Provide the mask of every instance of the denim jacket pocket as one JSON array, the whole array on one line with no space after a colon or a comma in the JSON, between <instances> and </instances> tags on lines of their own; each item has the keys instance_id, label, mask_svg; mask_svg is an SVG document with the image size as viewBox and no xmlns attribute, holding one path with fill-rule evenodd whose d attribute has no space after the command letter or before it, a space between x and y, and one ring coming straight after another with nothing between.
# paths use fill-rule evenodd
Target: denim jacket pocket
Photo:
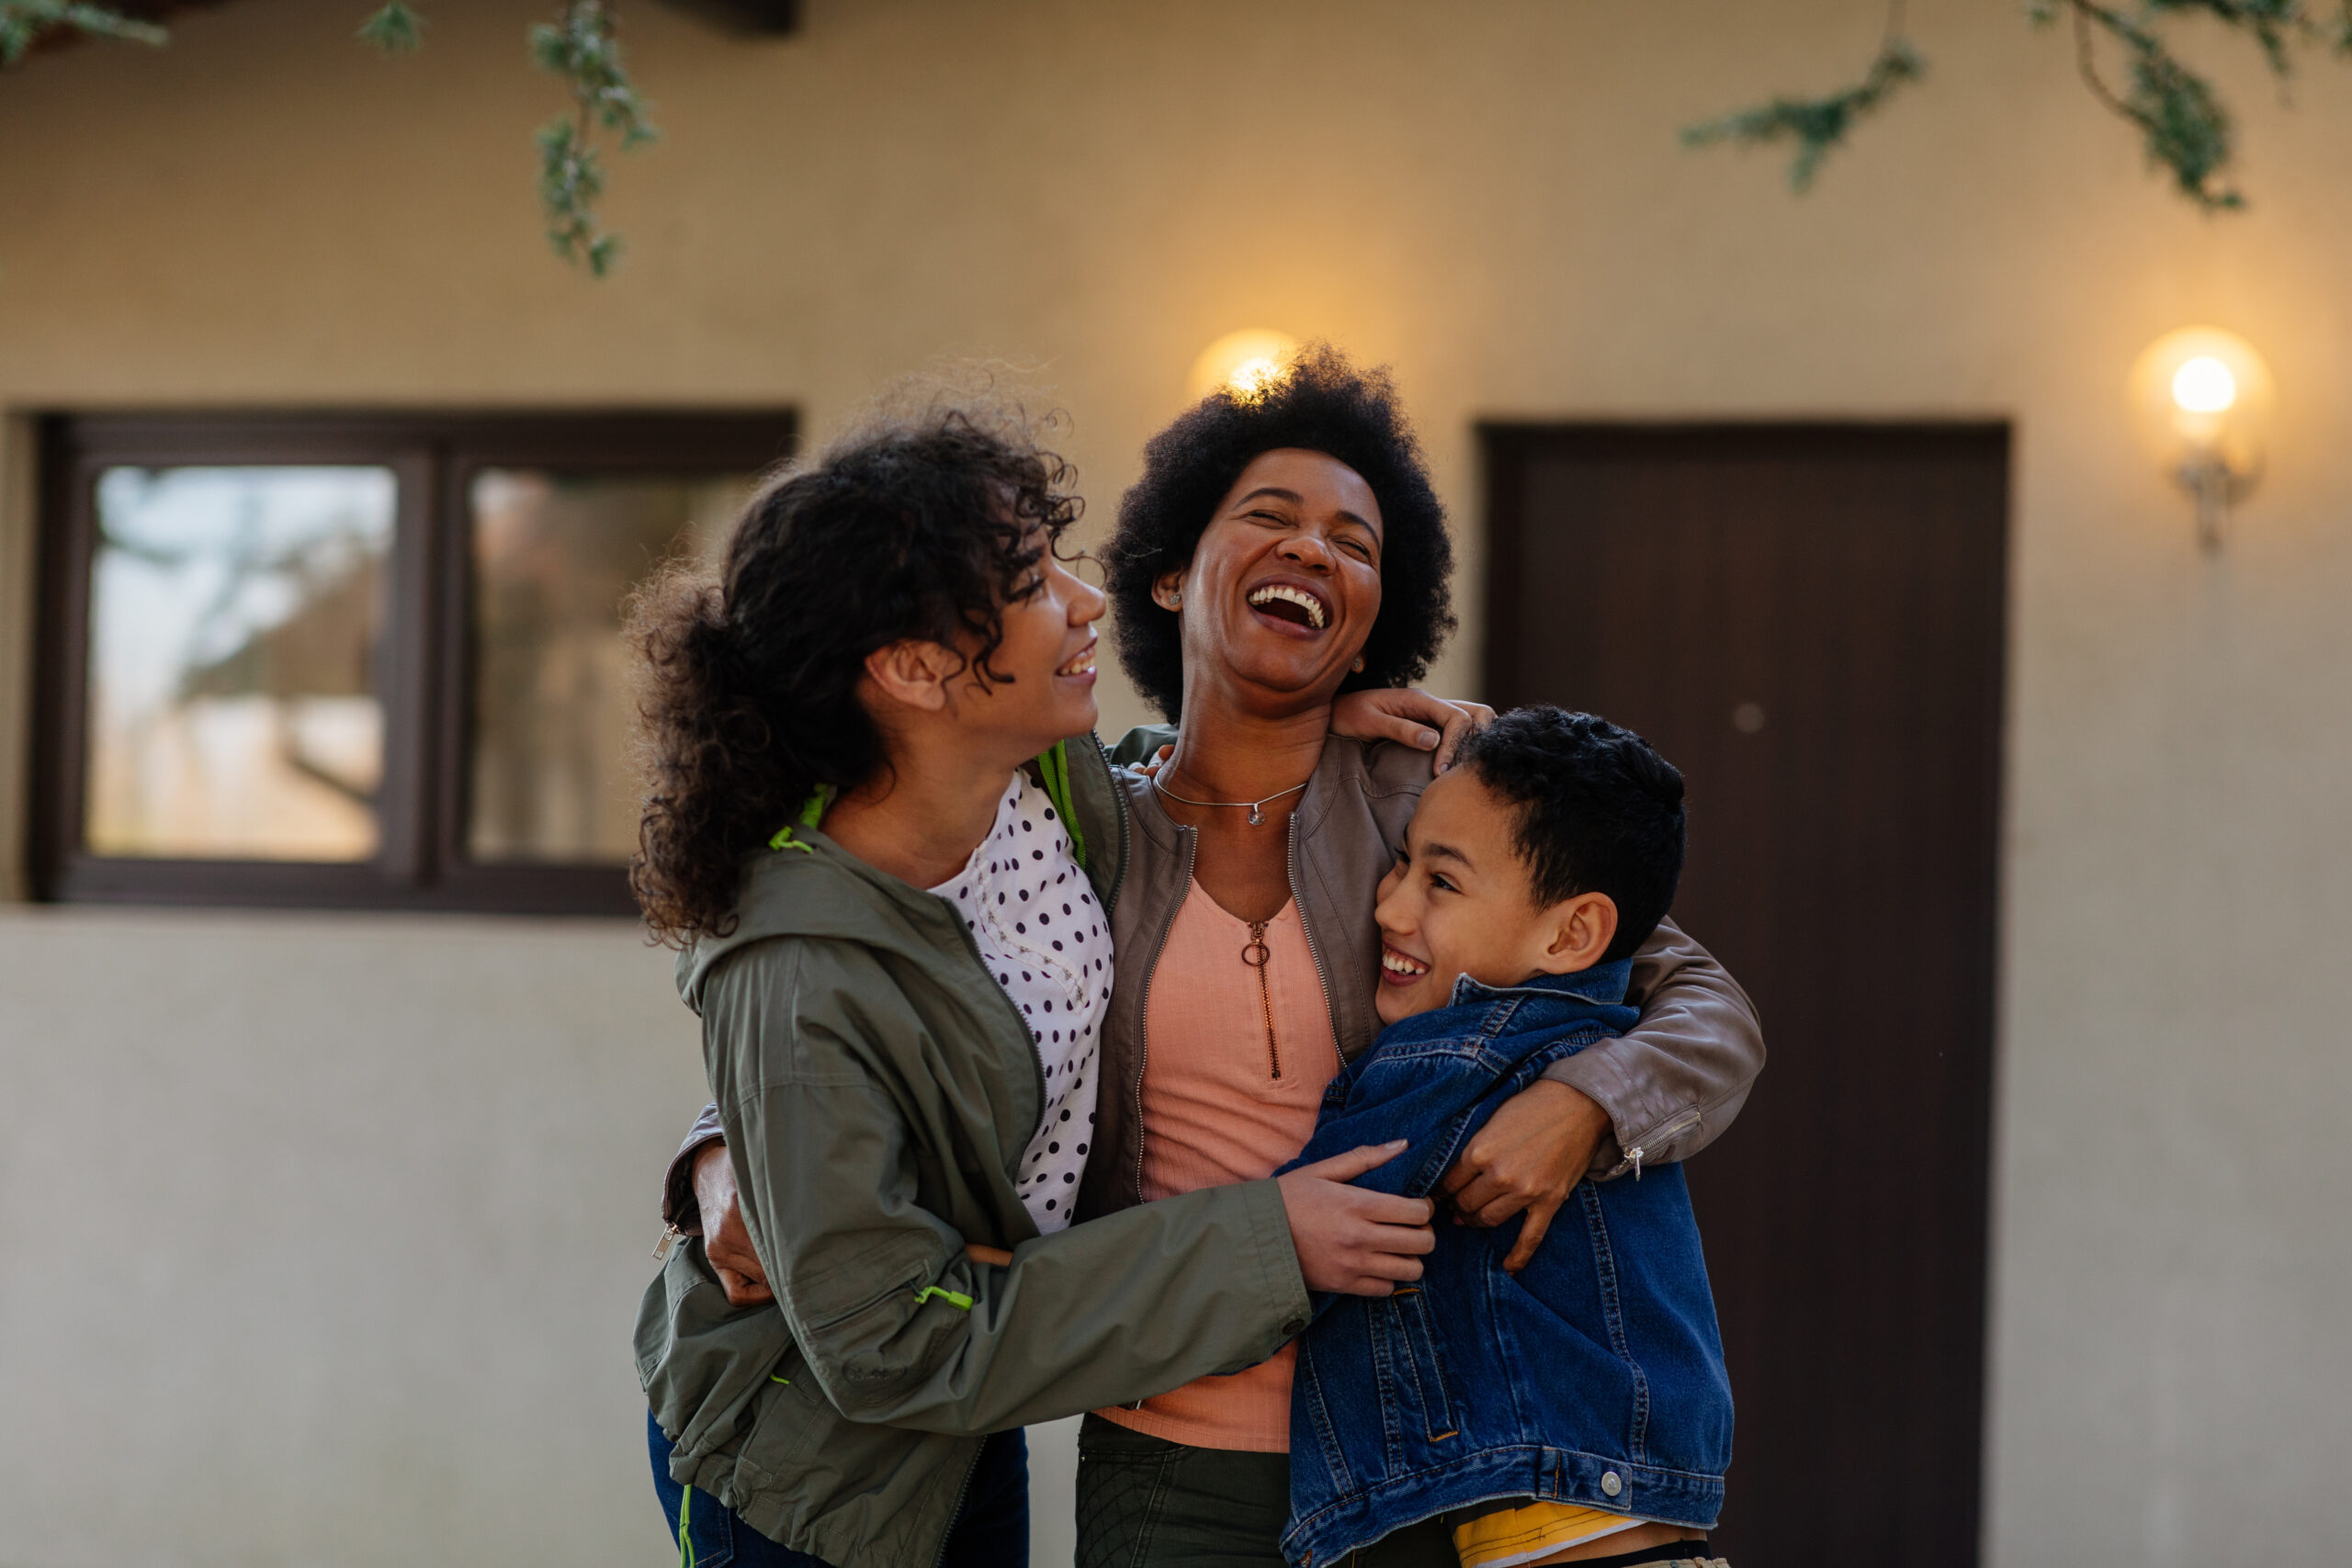
<instances>
[{"instance_id":1,"label":"denim jacket pocket","mask_svg":"<svg viewBox=\"0 0 2352 1568\"><path fill-rule=\"evenodd\" d=\"M1459 1427L1428 1313L1425 1295L1419 1286L1401 1286L1381 1303L1384 1330L1403 1353L1394 1359L1403 1374L1408 1397L1419 1407L1425 1439L1435 1444L1458 1436Z\"/></svg>"}]
</instances>

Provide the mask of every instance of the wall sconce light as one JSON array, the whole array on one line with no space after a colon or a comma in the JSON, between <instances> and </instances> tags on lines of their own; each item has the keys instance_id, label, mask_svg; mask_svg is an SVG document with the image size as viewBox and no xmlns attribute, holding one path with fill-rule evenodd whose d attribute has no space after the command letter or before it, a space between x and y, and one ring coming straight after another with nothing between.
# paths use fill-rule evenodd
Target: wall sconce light
<instances>
[{"instance_id":1,"label":"wall sconce light","mask_svg":"<svg viewBox=\"0 0 2352 1568\"><path fill-rule=\"evenodd\" d=\"M2177 330L2156 340L2140 356L2132 373L2132 390L2143 438L2165 472L2193 498L2199 543L2208 551L2217 551L2226 534L2230 508L2251 493L2261 474L2273 391L2269 371L2258 354L2244 339L2218 328L2195 327Z\"/></svg>"},{"instance_id":2,"label":"wall sconce light","mask_svg":"<svg viewBox=\"0 0 2352 1568\"><path fill-rule=\"evenodd\" d=\"M1195 402L1224 388L1247 395L1280 373L1298 350L1298 341L1272 329L1247 329L1225 334L1208 345L1195 360L1188 378L1188 397Z\"/></svg>"}]
</instances>

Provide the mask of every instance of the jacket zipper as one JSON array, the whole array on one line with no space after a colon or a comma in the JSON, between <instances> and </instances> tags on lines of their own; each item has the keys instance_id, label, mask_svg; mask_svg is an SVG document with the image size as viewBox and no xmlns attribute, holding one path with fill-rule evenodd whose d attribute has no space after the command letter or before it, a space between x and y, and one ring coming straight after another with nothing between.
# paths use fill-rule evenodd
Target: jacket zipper
<instances>
[{"instance_id":1,"label":"jacket zipper","mask_svg":"<svg viewBox=\"0 0 2352 1568\"><path fill-rule=\"evenodd\" d=\"M943 1531L937 1550L933 1561L933 1568L944 1568L949 1541L953 1539L955 1525L985 1449L986 1440L983 1437L980 1448L968 1462L949 1513L947 1528Z\"/></svg>"},{"instance_id":2,"label":"jacket zipper","mask_svg":"<svg viewBox=\"0 0 2352 1568\"><path fill-rule=\"evenodd\" d=\"M1693 1109L1680 1113L1650 1134L1644 1143L1623 1152L1620 1163L1611 1174L1614 1176L1630 1169L1635 1180L1640 1180L1647 1142L1656 1141L1664 1146L1700 1122L1702 1113Z\"/></svg>"},{"instance_id":3,"label":"jacket zipper","mask_svg":"<svg viewBox=\"0 0 2352 1568\"><path fill-rule=\"evenodd\" d=\"M1109 752L1095 737L1095 745L1106 768L1111 772L1110 792L1119 827L1119 863L1111 886L1103 898L1103 914L1107 924L1124 883L1130 859L1130 815L1123 789L1116 779L1117 768L1112 763Z\"/></svg>"},{"instance_id":4,"label":"jacket zipper","mask_svg":"<svg viewBox=\"0 0 2352 1568\"><path fill-rule=\"evenodd\" d=\"M1159 929L1147 968L1139 1007L1142 1021L1137 1032L1137 1059L1131 1089L1132 1127L1136 1151L1133 1170L1134 1201L1139 1205L1143 1201L1141 1183L1143 1170L1144 1128L1141 1092L1148 1049L1148 1002L1151 984L1167 939L1185 899L1181 897L1170 908ZM1185 897L1189 897L1194 862L1195 830L1187 825L1178 824L1184 846L1183 880ZM1138 1398L1124 1408L1139 1411L1146 1401Z\"/></svg>"},{"instance_id":5,"label":"jacket zipper","mask_svg":"<svg viewBox=\"0 0 2352 1568\"><path fill-rule=\"evenodd\" d=\"M1150 988L1166 942L1185 898L1182 897L1169 908L1150 953L1139 1005L1142 1021L1138 1031L1137 1062L1131 1089L1133 1118L1131 1122L1136 1148L1133 1174L1134 1201L1142 1203L1141 1180L1143 1170L1143 1112L1141 1091L1148 1051L1148 1003ZM1182 886L1188 898L1193 872L1196 834L1193 827L1178 824L1184 846Z\"/></svg>"},{"instance_id":6,"label":"jacket zipper","mask_svg":"<svg viewBox=\"0 0 2352 1568\"><path fill-rule=\"evenodd\" d=\"M1343 1063L1349 1058L1346 1047L1342 1041L1324 961L1305 906L1298 877L1298 818L1306 803L1302 799L1287 825L1287 854L1289 885L1317 977L1333 1034L1336 1052Z\"/></svg>"},{"instance_id":7,"label":"jacket zipper","mask_svg":"<svg viewBox=\"0 0 2352 1568\"><path fill-rule=\"evenodd\" d=\"M1038 1088L1039 1117L1030 1139L1043 1125L1046 1079L1042 1054L1025 1021L1002 987L991 985L989 988L995 991L1022 1037L1030 1043L1030 1057ZM942 1533L932 1568L944 1568L948 1543L953 1538L955 1525L985 1448L986 1438L968 1462L949 1512L947 1528ZM950 922L985 975L989 967L973 934L953 905L944 898L938 900L946 909ZM1017 1181L1020 1156L1026 1146L1025 1140L1023 1148L1013 1151L1014 1170L1007 1174ZM967 1311L970 1311L968 1303L956 1303Z\"/></svg>"}]
</instances>

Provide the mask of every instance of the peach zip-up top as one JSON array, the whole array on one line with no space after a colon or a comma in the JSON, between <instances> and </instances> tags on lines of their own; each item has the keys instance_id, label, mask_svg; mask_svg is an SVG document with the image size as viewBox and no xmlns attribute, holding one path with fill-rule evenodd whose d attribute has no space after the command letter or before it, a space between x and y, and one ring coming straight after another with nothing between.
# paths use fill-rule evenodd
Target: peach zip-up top
<instances>
[{"instance_id":1,"label":"peach zip-up top","mask_svg":"<svg viewBox=\"0 0 2352 1568\"><path fill-rule=\"evenodd\" d=\"M1213 1186L1266 1179L1297 1155L1313 1134L1321 1098L1340 1065L1328 1008L1295 900L1263 926L1262 990L1251 925L1227 912L1194 881L1175 918L1151 976L1146 1015L1147 1046L1141 1092L1143 1197L1154 1200ZM1204 1448L1287 1453L1295 1346L1285 1345L1272 1359L1235 1375L1205 1377L1135 1406L1102 1410L1106 1419L1164 1439Z\"/></svg>"}]
</instances>

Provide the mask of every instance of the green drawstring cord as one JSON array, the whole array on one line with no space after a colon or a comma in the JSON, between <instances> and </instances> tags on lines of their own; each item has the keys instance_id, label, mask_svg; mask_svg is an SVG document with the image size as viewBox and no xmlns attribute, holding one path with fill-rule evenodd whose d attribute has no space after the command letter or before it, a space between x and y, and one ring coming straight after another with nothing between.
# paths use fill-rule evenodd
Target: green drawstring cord
<instances>
[{"instance_id":1,"label":"green drawstring cord","mask_svg":"<svg viewBox=\"0 0 2352 1568\"><path fill-rule=\"evenodd\" d=\"M692 1484L687 1484L683 1492L679 1519L678 1535L680 1549L680 1568L694 1568L695 1558L688 1529L693 1492Z\"/></svg>"},{"instance_id":2,"label":"green drawstring cord","mask_svg":"<svg viewBox=\"0 0 2352 1568\"><path fill-rule=\"evenodd\" d=\"M814 846L795 838L795 827L813 829L819 827L825 812L836 797L837 792L833 785L822 784L802 807L797 822L780 829L768 842L773 852L792 849L809 853L815 853Z\"/></svg>"},{"instance_id":3,"label":"green drawstring cord","mask_svg":"<svg viewBox=\"0 0 2352 1568\"><path fill-rule=\"evenodd\" d=\"M922 1287L918 1293L919 1305L936 1296L944 1300L962 1311L969 1312L974 1304L974 1298L969 1295L935 1285Z\"/></svg>"},{"instance_id":4,"label":"green drawstring cord","mask_svg":"<svg viewBox=\"0 0 2352 1568\"><path fill-rule=\"evenodd\" d=\"M1046 793L1058 809L1072 846L1073 858L1082 870L1087 866L1087 848L1073 810L1067 741L1058 742L1036 759Z\"/></svg>"},{"instance_id":5,"label":"green drawstring cord","mask_svg":"<svg viewBox=\"0 0 2352 1568\"><path fill-rule=\"evenodd\" d=\"M1045 791L1057 810L1071 843L1073 857L1082 870L1088 865L1086 842L1074 815L1067 741L1057 743L1035 759ZM772 851L794 850L814 854L814 846L796 837L797 828L816 829L838 795L834 785L823 784L803 807L796 822L778 829L768 841Z\"/></svg>"}]
</instances>

